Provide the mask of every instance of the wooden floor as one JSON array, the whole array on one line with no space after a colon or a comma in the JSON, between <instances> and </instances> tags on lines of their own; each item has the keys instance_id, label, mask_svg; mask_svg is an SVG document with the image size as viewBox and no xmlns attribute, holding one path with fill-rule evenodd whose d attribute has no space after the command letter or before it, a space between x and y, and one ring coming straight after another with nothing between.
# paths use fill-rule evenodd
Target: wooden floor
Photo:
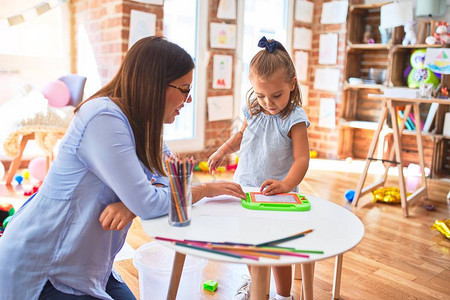
<instances>
[{"instance_id":1,"label":"wooden floor","mask_svg":"<svg viewBox=\"0 0 450 300\"><path fill-rule=\"evenodd\" d=\"M353 209L346 201L343 196L346 190L355 189L359 179L359 174L346 171L347 169L344 164L340 171L315 170L310 169L300 187L301 193L322 197L352 210L362 221L365 227L365 236L359 245L344 255L341 289L341 299L450 299L450 241L437 232L429 229L436 219L450 218L450 210L446 198L450 188L450 181L428 180L429 194L428 199L411 208L409 218L403 218L400 205L372 203L370 194L364 197L357 209ZM215 280L219 282L219 289L214 293L202 290L201 299L231 299L242 280L240 275L247 274L245 265L219 263L209 261L204 271L203 280ZM334 265L334 259L328 259L316 263L314 286L315 299L331 299ZM114 263L116 268L139 300L138 273L130 259ZM126 241L135 249L151 240L142 229L139 219L135 219ZM231 179L231 173L212 178L208 175L199 175L195 178L200 181ZM0 196L18 197L18 193L5 189L4 185L0 185ZM294 299L299 299L301 280L294 280L293 289ZM390 177L389 186L396 186L397 177ZM425 210L424 204L436 206L434 211ZM366 183L374 182L378 177L371 174ZM272 280L271 294L273 297L275 290Z\"/></svg>"}]
</instances>

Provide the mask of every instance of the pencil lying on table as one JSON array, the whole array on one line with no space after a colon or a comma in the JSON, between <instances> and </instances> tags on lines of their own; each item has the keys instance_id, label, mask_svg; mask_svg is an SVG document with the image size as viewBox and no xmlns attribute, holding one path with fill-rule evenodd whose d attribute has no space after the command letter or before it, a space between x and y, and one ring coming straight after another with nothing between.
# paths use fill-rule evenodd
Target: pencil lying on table
<instances>
[{"instance_id":1,"label":"pencil lying on table","mask_svg":"<svg viewBox=\"0 0 450 300\"><path fill-rule=\"evenodd\" d=\"M304 231L287 237L271 241L262 243L256 245L254 246L260 247L265 246L269 246L275 244L281 243L298 238L302 237L309 233L313 231L313 229L309 229L309 230Z\"/></svg>"}]
</instances>

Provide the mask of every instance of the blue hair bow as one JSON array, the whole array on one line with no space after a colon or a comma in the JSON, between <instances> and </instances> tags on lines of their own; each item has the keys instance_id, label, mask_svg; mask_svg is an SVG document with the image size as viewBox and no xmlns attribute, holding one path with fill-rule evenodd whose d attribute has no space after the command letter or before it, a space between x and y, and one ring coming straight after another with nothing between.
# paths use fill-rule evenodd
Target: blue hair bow
<instances>
[{"instance_id":1,"label":"blue hair bow","mask_svg":"<svg viewBox=\"0 0 450 300\"><path fill-rule=\"evenodd\" d=\"M277 48L277 41L273 40L272 42L268 42L268 41L264 35L259 41L258 43L258 47L264 48L271 53L273 53Z\"/></svg>"}]
</instances>

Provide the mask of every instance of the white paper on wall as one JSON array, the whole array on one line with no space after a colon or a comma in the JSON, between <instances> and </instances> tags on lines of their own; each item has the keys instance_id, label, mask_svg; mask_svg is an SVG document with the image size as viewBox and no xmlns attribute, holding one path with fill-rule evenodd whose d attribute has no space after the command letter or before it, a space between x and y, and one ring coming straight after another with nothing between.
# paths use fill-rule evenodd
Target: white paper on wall
<instances>
[{"instance_id":1,"label":"white paper on wall","mask_svg":"<svg viewBox=\"0 0 450 300\"><path fill-rule=\"evenodd\" d=\"M142 38L155 35L156 25L156 15L154 14L144 12L135 10L131 10L130 17L130 25L129 38L128 49L130 49L136 42Z\"/></svg>"},{"instance_id":2,"label":"white paper on wall","mask_svg":"<svg viewBox=\"0 0 450 300\"><path fill-rule=\"evenodd\" d=\"M336 33L329 33L327 34L321 34L320 36L319 49L319 64L336 64L337 60L338 34Z\"/></svg>"},{"instance_id":3,"label":"white paper on wall","mask_svg":"<svg viewBox=\"0 0 450 300\"><path fill-rule=\"evenodd\" d=\"M232 55L213 55L213 89L230 89L232 81Z\"/></svg>"},{"instance_id":4,"label":"white paper on wall","mask_svg":"<svg viewBox=\"0 0 450 300\"><path fill-rule=\"evenodd\" d=\"M308 100L309 94L309 89L308 85L300 84L300 88L302 100L302 106L308 106L309 102Z\"/></svg>"},{"instance_id":5,"label":"white paper on wall","mask_svg":"<svg viewBox=\"0 0 450 300\"><path fill-rule=\"evenodd\" d=\"M293 46L294 44L294 49L310 50L311 49L312 37L312 32L310 29L302 27L298 27L294 28L294 41Z\"/></svg>"},{"instance_id":6,"label":"white paper on wall","mask_svg":"<svg viewBox=\"0 0 450 300\"><path fill-rule=\"evenodd\" d=\"M396 2L388 4L382 6L380 10L380 28L383 29L392 28L403 25L409 22L413 22L413 7L412 2L408 1L404 1L400 2Z\"/></svg>"},{"instance_id":7,"label":"white paper on wall","mask_svg":"<svg viewBox=\"0 0 450 300\"><path fill-rule=\"evenodd\" d=\"M295 14L295 20L307 23L311 23L313 18L314 3L309 1L302 0L298 0L296 1Z\"/></svg>"},{"instance_id":8,"label":"white paper on wall","mask_svg":"<svg viewBox=\"0 0 450 300\"><path fill-rule=\"evenodd\" d=\"M210 23L210 44L211 48L217 48L234 49L236 46L236 24L214 23Z\"/></svg>"},{"instance_id":9,"label":"white paper on wall","mask_svg":"<svg viewBox=\"0 0 450 300\"><path fill-rule=\"evenodd\" d=\"M321 23L324 24L337 24L344 23L346 22L348 7L348 1L333 1L331 2L327 2L323 3L322 8Z\"/></svg>"},{"instance_id":10,"label":"white paper on wall","mask_svg":"<svg viewBox=\"0 0 450 300\"><path fill-rule=\"evenodd\" d=\"M217 18L224 19L236 19L236 4L235 0L220 0L219 3L217 13Z\"/></svg>"},{"instance_id":11,"label":"white paper on wall","mask_svg":"<svg viewBox=\"0 0 450 300\"><path fill-rule=\"evenodd\" d=\"M336 124L335 109L336 105L335 103L335 99L329 98L320 98L319 122L318 126L327 128L334 129Z\"/></svg>"},{"instance_id":12,"label":"white paper on wall","mask_svg":"<svg viewBox=\"0 0 450 300\"><path fill-rule=\"evenodd\" d=\"M317 68L315 72L314 87L314 89L331 91L336 92L338 91L339 87L340 70L336 69L328 68Z\"/></svg>"},{"instance_id":13,"label":"white paper on wall","mask_svg":"<svg viewBox=\"0 0 450 300\"><path fill-rule=\"evenodd\" d=\"M298 80L302 82L307 81L308 61L309 54L305 51L295 51L295 65L297 73Z\"/></svg>"},{"instance_id":14,"label":"white paper on wall","mask_svg":"<svg viewBox=\"0 0 450 300\"><path fill-rule=\"evenodd\" d=\"M233 95L228 95L226 96L215 96L207 98L208 110L208 121L215 121L232 119L233 115Z\"/></svg>"}]
</instances>

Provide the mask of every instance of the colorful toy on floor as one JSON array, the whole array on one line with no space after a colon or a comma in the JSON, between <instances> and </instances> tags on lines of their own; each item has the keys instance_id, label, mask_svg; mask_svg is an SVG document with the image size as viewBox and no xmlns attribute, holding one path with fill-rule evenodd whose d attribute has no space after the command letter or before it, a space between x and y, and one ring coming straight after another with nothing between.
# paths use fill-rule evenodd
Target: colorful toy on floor
<instances>
[{"instance_id":1,"label":"colorful toy on floor","mask_svg":"<svg viewBox=\"0 0 450 300\"><path fill-rule=\"evenodd\" d=\"M0 203L0 224L4 224L3 223L8 217L12 216L15 212L15 210L12 204L10 203ZM5 227L7 226L2 226Z\"/></svg>"},{"instance_id":2,"label":"colorful toy on floor","mask_svg":"<svg viewBox=\"0 0 450 300\"><path fill-rule=\"evenodd\" d=\"M30 175L30 173L28 169L23 169L21 173L24 179L29 179Z\"/></svg>"},{"instance_id":3,"label":"colorful toy on floor","mask_svg":"<svg viewBox=\"0 0 450 300\"><path fill-rule=\"evenodd\" d=\"M347 201L351 203L353 200L355 195L355 191L353 190L348 190L344 193L346 194L344 195Z\"/></svg>"},{"instance_id":4,"label":"colorful toy on floor","mask_svg":"<svg viewBox=\"0 0 450 300\"><path fill-rule=\"evenodd\" d=\"M430 229L437 230L448 239L450 239L450 219L445 219L447 220L435 220L434 224L430 227L432 228Z\"/></svg>"},{"instance_id":5,"label":"colorful toy on floor","mask_svg":"<svg viewBox=\"0 0 450 300\"><path fill-rule=\"evenodd\" d=\"M375 202L396 203L400 203L401 201L400 192L399 188L390 187L386 187L384 188L380 188L373 191L372 190L373 200L371 201ZM412 193L407 193L407 197L408 196Z\"/></svg>"},{"instance_id":6,"label":"colorful toy on floor","mask_svg":"<svg viewBox=\"0 0 450 300\"><path fill-rule=\"evenodd\" d=\"M203 282L203 287L206 291L207 290L214 292L217 288L218 286L218 282L216 281L210 280Z\"/></svg>"},{"instance_id":7,"label":"colorful toy on floor","mask_svg":"<svg viewBox=\"0 0 450 300\"><path fill-rule=\"evenodd\" d=\"M16 175L14 179L15 179L15 180L19 185L23 182L23 178L24 179L22 175Z\"/></svg>"},{"instance_id":8,"label":"colorful toy on floor","mask_svg":"<svg viewBox=\"0 0 450 300\"><path fill-rule=\"evenodd\" d=\"M40 186L41 185L37 184L33 186L31 190L24 191L24 196L30 196L32 195L38 191Z\"/></svg>"},{"instance_id":9,"label":"colorful toy on floor","mask_svg":"<svg viewBox=\"0 0 450 300\"><path fill-rule=\"evenodd\" d=\"M2 224L3 230L6 229L7 226L9 222L12 218L14 216L8 216L3 222L3 226Z\"/></svg>"}]
</instances>

